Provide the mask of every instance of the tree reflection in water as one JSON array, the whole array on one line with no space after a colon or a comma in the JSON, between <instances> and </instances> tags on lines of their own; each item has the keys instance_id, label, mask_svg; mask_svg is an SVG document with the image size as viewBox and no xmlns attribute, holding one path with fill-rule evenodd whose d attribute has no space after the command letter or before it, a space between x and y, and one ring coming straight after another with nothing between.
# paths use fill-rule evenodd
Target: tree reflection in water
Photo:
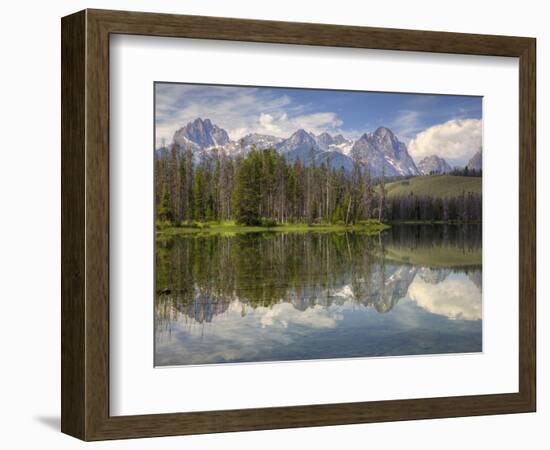
<instances>
[{"instance_id":1,"label":"tree reflection in water","mask_svg":"<svg viewBox=\"0 0 550 450\"><path fill-rule=\"evenodd\" d=\"M190 330L199 328L201 337L229 325L221 320L225 317L237 328L239 319L250 328L252 323L244 319L255 312L264 314L254 325L259 347L263 329L278 321L288 327L289 315L307 331L313 313L323 312L325 328L346 322L342 308L368 309L379 314L391 313L398 303L407 299L426 312L455 321L481 321L481 226L422 225L395 226L378 236L356 233L248 233L231 236L213 235L186 235L166 240L158 240L156 252L156 300L155 329L158 353L163 351L163 344L173 340L171 333L174 327ZM176 344L193 348L192 337L181 335ZM254 360L264 360L260 353ZM239 314L228 314L237 309ZM336 316L327 316L339 310ZM157 361L164 360L159 353ZM192 361L202 361L199 356ZM301 351L301 358L308 359Z\"/></svg>"}]
</instances>

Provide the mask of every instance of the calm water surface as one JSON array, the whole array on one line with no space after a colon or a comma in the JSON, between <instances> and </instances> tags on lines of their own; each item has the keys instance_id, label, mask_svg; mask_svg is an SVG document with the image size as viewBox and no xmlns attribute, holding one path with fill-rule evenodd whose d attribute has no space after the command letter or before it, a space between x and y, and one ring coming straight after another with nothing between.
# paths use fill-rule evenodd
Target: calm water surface
<instances>
[{"instance_id":1,"label":"calm water surface","mask_svg":"<svg viewBox=\"0 0 550 450\"><path fill-rule=\"evenodd\" d=\"M419 225L394 226L377 237L354 233L250 233L231 236L209 235L187 235L157 242L155 320L155 362L156 366L199 364L430 354L482 351L482 301L481 226Z\"/></svg>"}]
</instances>

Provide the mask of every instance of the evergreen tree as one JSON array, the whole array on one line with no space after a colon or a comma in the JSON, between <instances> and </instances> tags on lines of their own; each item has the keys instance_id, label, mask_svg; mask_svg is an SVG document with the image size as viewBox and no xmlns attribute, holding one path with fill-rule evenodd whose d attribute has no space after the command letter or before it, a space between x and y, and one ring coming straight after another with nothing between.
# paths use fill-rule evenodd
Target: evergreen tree
<instances>
[{"instance_id":1,"label":"evergreen tree","mask_svg":"<svg viewBox=\"0 0 550 450\"><path fill-rule=\"evenodd\" d=\"M261 222L261 216L260 212L262 196L261 191L261 187L262 181L261 177L262 173L262 163L261 156L258 151L252 150L240 165L237 175L233 201L235 212L235 219L239 224L248 225L259 225Z\"/></svg>"},{"instance_id":2,"label":"evergreen tree","mask_svg":"<svg viewBox=\"0 0 550 450\"><path fill-rule=\"evenodd\" d=\"M442 198L431 196L406 195L401 197L388 196L385 185L395 178L386 178L384 165L380 168L381 176L371 179L369 162L354 158L352 170L347 172L343 167L333 168L330 157L319 165L315 164L314 152L310 151L306 161L297 160L291 164L274 149L259 150L252 148L246 156L229 157L222 151L213 150L200 161L194 160L192 150L172 146L170 151L155 158L155 199L158 220L177 222L181 221L235 220L243 225L257 225L263 223L333 223L342 222L349 224L376 217L382 220L433 220L475 222L481 221L482 209L482 198L480 194L465 192L454 197ZM480 171L461 169L459 175L482 176Z\"/></svg>"},{"instance_id":3,"label":"evergreen tree","mask_svg":"<svg viewBox=\"0 0 550 450\"><path fill-rule=\"evenodd\" d=\"M163 187L160 202L157 211L157 215L160 220L167 221L173 221L173 214L171 206L171 201L170 194L168 188L166 184L164 184Z\"/></svg>"},{"instance_id":4,"label":"evergreen tree","mask_svg":"<svg viewBox=\"0 0 550 450\"><path fill-rule=\"evenodd\" d=\"M207 200L205 179L203 169L200 165L195 171L193 182L192 196L193 198L193 215L194 219L201 221L206 220L207 216L206 212L207 210Z\"/></svg>"}]
</instances>

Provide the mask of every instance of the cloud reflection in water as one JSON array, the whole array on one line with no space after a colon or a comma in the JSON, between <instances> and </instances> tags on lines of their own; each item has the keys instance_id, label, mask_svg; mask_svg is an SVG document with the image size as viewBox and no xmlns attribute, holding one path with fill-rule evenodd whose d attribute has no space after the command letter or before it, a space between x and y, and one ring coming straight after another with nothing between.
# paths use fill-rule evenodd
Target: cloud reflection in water
<instances>
[{"instance_id":1,"label":"cloud reflection in water","mask_svg":"<svg viewBox=\"0 0 550 450\"><path fill-rule=\"evenodd\" d=\"M451 235L453 241L441 241L441 254L456 260L466 253L466 263L455 267L443 264L435 257L433 266L412 264L407 256L404 262L385 258L384 243L362 236L271 236L248 239L219 239L214 242L214 252L208 255L201 251L202 242L183 240L168 250L168 256L183 259L170 261L170 267L181 267L173 274L180 278L169 280L168 289L157 297L155 334L156 344L155 362L156 366L237 362L245 362L469 352L481 351L482 335L481 265L476 259L479 255L477 243L458 241ZM403 249L410 251L411 244L408 239L405 246L392 248L391 255L407 255ZM312 261L299 260L305 246ZM225 268L222 279L218 274L221 267ZM437 246L429 254L438 254ZM290 253L281 254L281 247Z\"/></svg>"}]
</instances>

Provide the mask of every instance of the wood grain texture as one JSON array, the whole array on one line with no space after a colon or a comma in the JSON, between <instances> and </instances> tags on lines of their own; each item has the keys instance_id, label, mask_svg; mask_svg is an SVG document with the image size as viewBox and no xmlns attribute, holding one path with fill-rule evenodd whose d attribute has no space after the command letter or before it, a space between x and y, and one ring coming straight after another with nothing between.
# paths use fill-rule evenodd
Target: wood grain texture
<instances>
[{"instance_id":1,"label":"wood grain texture","mask_svg":"<svg viewBox=\"0 0 550 450\"><path fill-rule=\"evenodd\" d=\"M61 369L62 403L61 428L63 432L80 437L84 435L85 386L84 382L86 373L84 357L85 349L85 313L84 309L85 295L84 289L85 275L85 210L84 206L85 190L84 184L85 150L85 12L80 12L62 19L62 122L61 137L62 147L61 170L61 226L62 234L61 281L62 301L61 308L62 318L61 341L62 365Z\"/></svg>"},{"instance_id":2,"label":"wood grain texture","mask_svg":"<svg viewBox=\"0 0 550 450\"><path fill-rule=\"evenodd\" d=\"M519 376L520 392L531 405L533 412L536 408L536 42L533 38L520 57L520 94L519 117L520 126L519 135L519 178L520 182L519 193L519 313Z\"/></svg>"},{"instance_id":3,"label":"wood grain texture","mask_svg":"<svg viewBox=\"0 0 550 450\"><path fill-rule=\"evenodd\" d=\"M470 54L468 55L521 56L530 38L457 33L350 26L241 19L118 11L88 10L89 17L100 21L113 33L155 36L178 37L288 44L409 51Z\"/></svg>"},{"instance_id":4,"label":"wood grain texture","mask_svg":"<svg viewBox=\"0 0 550 450\"><path fill-rule=\"evenodd\" d=\"M62 431L85 440L110 439L359 423L535 411L536 402L535 281L535 246L536 242L535 213L536 126L535 121L535 39L528 38L294 23L113 11L87 10L62 19L62 245ZM358 48L519 57L520 65L520 237L519 392L503 394L253 409L113 417L109 416L109 37L111 33Z\"/></svg>"},{"instance_id":5,"label":"wood grain texture","mask_svg":"<svg viewBox=\"0 0 550 450\"><path fill-rule=\"evenodd\" d=\"M102 22L87 13L86 65L87 69L86 94L86 195L85 199L86 217L86 326L86 411L86 440L108 420L109 350L109 31L102 29Z\"/></svg>"}]
</instances>

